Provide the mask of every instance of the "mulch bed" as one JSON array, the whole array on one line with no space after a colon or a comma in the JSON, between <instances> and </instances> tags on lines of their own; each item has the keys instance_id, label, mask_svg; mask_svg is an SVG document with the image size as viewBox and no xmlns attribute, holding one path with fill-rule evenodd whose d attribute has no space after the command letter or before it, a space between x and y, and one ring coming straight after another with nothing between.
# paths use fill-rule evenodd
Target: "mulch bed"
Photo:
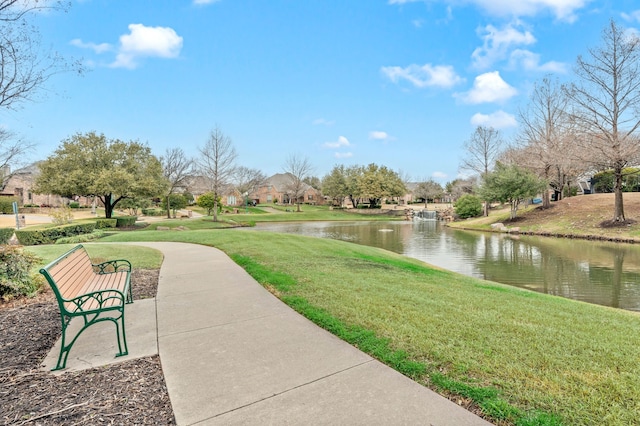
<instances>
[{"instance_id":1,"label":"mulch bed","mask_svg":"<svg viewBox=\"0 0 640 426\"><path fill-rule=\"evenodd\" d=\"M158 355L79 372L70 372L57 376L39 369L42 361L60 336L61 328L57 305L51 292L47 291L33 298L0 303L0 388L0 425L47 425L108 424L151 424L174 425L175 421ZM159 270L135 270L131 275L134 300L156 296Z\"/></svg>"}]
</instances>

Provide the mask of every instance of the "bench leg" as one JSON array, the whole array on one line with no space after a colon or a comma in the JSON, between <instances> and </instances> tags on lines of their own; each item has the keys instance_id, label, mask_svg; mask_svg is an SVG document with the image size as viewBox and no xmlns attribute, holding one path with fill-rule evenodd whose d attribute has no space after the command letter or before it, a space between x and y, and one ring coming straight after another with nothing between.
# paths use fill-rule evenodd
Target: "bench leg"
<instances>
[{"instance_id":1,"label":"bench leg","mask_svg":"<svg viewBox=\"0 0 640 426\"><path fill-rule=\"evenodd\" d=\"M115 355L118 357L128 355L128 351L126 339L125 324L124 307L121 313L121 315L119 319L115 321L116 325L118 345L119 353Z\"/></svg>"},{"instance_id":2,"label":"bench leg","mask_svg":"<svg viewBox=\"0 0 640 426\"><path fill-rule=\"evenodd\" d=\"M61 370L66 368L66 363L71 349L73 345L82 333L90 326L96 323L104 321L110 321L114 323L116 327L116 331L118 347L117 357L128 355L128 350L127 346L125 328L124 305L118 317L107 317L99 318L99 314L94 316L91 318L83 317L84 322L83 326L67 345L67 327L70 321L63 320L62 326L61 347L56 367L51 370L54 371Z\"/></svg>"}]
</instances>

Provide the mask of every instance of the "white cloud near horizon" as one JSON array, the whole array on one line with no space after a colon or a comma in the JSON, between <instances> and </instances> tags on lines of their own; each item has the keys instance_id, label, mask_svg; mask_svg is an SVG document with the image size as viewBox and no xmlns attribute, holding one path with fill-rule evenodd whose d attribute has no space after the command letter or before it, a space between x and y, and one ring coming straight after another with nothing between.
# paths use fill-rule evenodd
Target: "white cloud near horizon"
<instances>
[{"instance_id":1,"label":"white cloud near horizon","mask_svg":"<svg viewBox=\"0 0 640 426\"><path fill-rule=\"evenodd\" d=\"M432 177L436 179L445 179L449 176L446 173L438 171L436 171L432 173Z\"/></svg>"},{"instance_id":2,"label":"white cloud near horizon","mask_svg":"<svg viewBox=\"0 0 640 426\"><path fill-rule=\"evenodd\" d=\"M351 152L343 152L345 153L340 152L336 152L335 154L334 152L334 157L338 159L350 158L353 157L353 153Z\"/></svg>"},{"instance_id":3,"label":"white cloud near horizon","mask_svg":"<svg viewBox=\"0 0 640 426\"><path fill-rule=\"evenodd\" d=\"M462 4L471 4L481 9L491 16L504 17L509 17L534 16L548 12L551 12L557 20L571 22L577 19L576 15L577 11L585 7L592 0L440 0L441 2L449 5L458 6ZM389 0L388 3L392 5L402 5L415 2L426 2L426 0Z\"/></svg>"},{"instance_id":4,"label":"white cloud near horizon","mask_svg":"<svg viewBox=\"0 0 640 426\"><path fill-rule=\"evenodd\" d=\"M467 92L454 94L455 97L468 104L475 104L497 102L503 102L514 96L518 93L516 89L504 81L497 70L479 75L475 78L472 89Z\"/></svg>"},{"instance_id":5,"label":"white cloud near horizon","mask_svg":"<svg viewBox=\"0 0 640 426\"><path fill-rule=\"evenodd\" d=\"M470 121L472 125L477 126L485 126L492 127L496 129L502 129L517 126L517 121L513 115L505 112L501 110L495 112L490 114L485 114L477 113L473 115Z\"/></svg>"},{"instance_id":6,"label":"white cloud near horizon","mask_svg":"<svg viewBox=\"0 0 640 426\"><path fill-rule=\"evenodd\" d=\"M446 65L439 65L433 66L430 64L420 65L412 64L404 68L397 66L382 67L381 72L387 76L393 83L397 83L402 80L406 80L416 87L421 88L431 87L450 88L464 81L465 80L456 74L452 66Z\"/></svg>"},{"instance_id":7,"label":"white cloud near horizon","mask_svg":"<svg viewBox=\"0 0 640 426\"><path fill-rule=\"evenodd\" d=\"M141 24L130 24L128 27L131 33L120 36L120 45L118 48L118 53L115 60L110 66L114 68L124 68L133 69L138 66L140 58L149 57L155 57L168 59L178 57L183 45L183 40L171 27L148 27Z\"/></svg>"},{"instance_id":8,"label":"white cloud near horizon","mask_svg":"<svg viewBox=\"0 0 640 426\"><path fill-rule=\"evenodd\" d=\"M492 25L488 25L483 28L478 28L478 34L483 41L483 45L475 49L472 54L472 62L474 67L483 70L489 68L495 63L507 58L510 50L515 46L530 45L535 44L537 40L530 31L523 29L521 30L516 27L521 25L517 23L510 23L499 29Z\"/></svg>"},{"instance_id":9,"label":"white cloud near horizon","mask_svg":"<svg viewBox=\"0 0 640 426\"><path fill-rule=\"evenodd\" d=\"M323 147L332 149L350 146L350 144L347 138L343 136L339 136L338 140L334 142L326 142L323 146Z\"/></svg>"}]
</instances>

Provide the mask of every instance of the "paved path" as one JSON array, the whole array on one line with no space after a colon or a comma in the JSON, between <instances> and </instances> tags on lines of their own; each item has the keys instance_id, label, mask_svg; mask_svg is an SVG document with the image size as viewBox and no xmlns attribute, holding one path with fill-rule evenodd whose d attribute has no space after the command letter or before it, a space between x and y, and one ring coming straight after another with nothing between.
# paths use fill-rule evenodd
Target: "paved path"
<instances>
[{"instance_id":1,"label":"paved path","mask_svg":"<svg viewBox=\"0 0 640 426\"><path fill-rule=\"evenodd\" d=\"M165 254L155 305L157 312L157 346L147 338L149 325L127 330L130 355L119 360L138 356L138 352L147 354L154 349L158 350L176 420L179 425L307 425L489 425L485 421L386 366L310 322L282 303L219 250L203 246L179 243L138 243L161 250ZM153 306L147 301L131 305L129 321L149 322ZM85 349L73 347L67 368L73 369ZM135 334L147 335L146 344L137 344ZM86 342L87 346L95 351L95 343ZM148 309L143 315L132 311ZM96 335L90 330L86 336Z\"/></svg>"}]
</instances>

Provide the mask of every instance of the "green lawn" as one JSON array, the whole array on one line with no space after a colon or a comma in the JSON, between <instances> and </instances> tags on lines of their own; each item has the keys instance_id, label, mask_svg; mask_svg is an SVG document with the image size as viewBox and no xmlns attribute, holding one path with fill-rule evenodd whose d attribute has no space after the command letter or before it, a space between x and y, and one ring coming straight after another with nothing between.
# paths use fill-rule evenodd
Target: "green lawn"
<instances>
[{"instance_id":1,"label":"green lawn","mask_svg":"<svg viewBox=\"0 0 640 426\"><path fill-rule=\"evenodd\" d=\"M125 259L130 261L134 269L159 269L162 263L163 257L162 253L157 250L150 248L132 245L114 244L83 244L94 263L115 259ZM32 252L43 260L36 266L39 268L46 265L78 244L57 244L54 245L26 246L25 250Z\"/></svg>"},{"instance_id":2,"label":"green lawn","mask_svg":"<svg viewBox=\"0 0 640 426\"><path fill-rule=\"evenodd\" d=\"M151 231L123 233L106 238L110 241L180 241L211 245L223 250L284 301L330 331L428 386L473 399L494 419L522 425L549 424L579 424L608 425L635 424L640 416L640 315L517 289L444 271L383 250L337 241L263 232L242 231L241 239L237 230L197 230L184 232Z\"/></svg>"}]
</instances>

